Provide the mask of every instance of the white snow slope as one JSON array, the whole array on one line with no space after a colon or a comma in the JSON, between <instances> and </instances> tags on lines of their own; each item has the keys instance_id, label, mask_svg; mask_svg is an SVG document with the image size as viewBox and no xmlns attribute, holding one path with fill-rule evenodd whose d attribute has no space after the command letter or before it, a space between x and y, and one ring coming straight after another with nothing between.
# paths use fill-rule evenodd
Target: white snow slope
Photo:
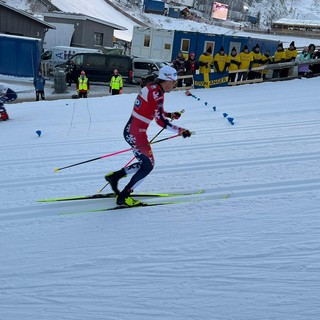
<instances>
[{"instance_id":1,"label":"white snow slope","mask_svg":"<svg viewBox=\"0 0 320 320\"><path fill-rule=\"evenodd\" d=\"M1 160L0 267L0 320L155 320L235 320L316 320L320 312L320 221L319 214L320 192L320 147L319 78L308 79L191 91L198 98L186 97L182 91L166 94L165 108L169 111L185 109L185 113L176 123L197 133L188 139L176 138L153 145L157 166L135 192L177 192L204 189L204 194L181 198L194 201L171 205L94 213L82 213L88 210L114 206L114 199L104 199L49 203L38 203L38 199L94 193L105 184L104 174L123 166L133 157L130 152L80 165L54 173L55 169L130 147L124 142L122 131L130 114L135 94L88 99L29 102L7 105L11 120L0 123L1 136L0 155ZM150 139L161 129L153 123L148 131ZM234 126L228 122L223 113L234 118ZM165 131L158 138L169 137L172 133ZM128 177L121 181L121 187L128 181ZM36 133L37 129L42 131L40 138ZM146 201L165 201L161 199L150 199ZM230 192L228 200L222 197Z\"/></svg>"}]
</instances>

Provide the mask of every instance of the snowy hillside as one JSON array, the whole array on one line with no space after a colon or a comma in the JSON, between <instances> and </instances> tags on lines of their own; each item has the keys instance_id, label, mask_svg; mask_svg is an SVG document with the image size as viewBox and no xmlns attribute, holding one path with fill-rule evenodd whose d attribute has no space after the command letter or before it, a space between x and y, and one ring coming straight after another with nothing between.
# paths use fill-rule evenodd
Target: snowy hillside
<instances>
[{"instance_id":1,"label":"snowy hillside","mask_svg":"<svg viewBox=\"0 0 320 320\"><path fill-rule=\"evenodd\" d=\"M255 1L247 1L251 4L249 14L255 16L260 15L261 27L269 27L271 21L281 18L318 19L320 19L320 0L259 0ZM120 13L111 6L105 0L93 0L89 1L83 0L74 1L68 0L52 0L51 2L60 9L69 12L75 12L85 14L120 25L128 29L127 31L115 31L115 36L131 42L133 26L137 24ZM137 10L133 5L127 6L128 1L114 1L114 3L122 7L127 12L139 20L144 22L153 27L174 30L196 31L223 34L231 31L229 29L216 27L201 23L170 18L158 15L141 13L141 10ZM7 4L25 10L31 6L27 0L6 0Z\"/></svg>"}]
</instances>

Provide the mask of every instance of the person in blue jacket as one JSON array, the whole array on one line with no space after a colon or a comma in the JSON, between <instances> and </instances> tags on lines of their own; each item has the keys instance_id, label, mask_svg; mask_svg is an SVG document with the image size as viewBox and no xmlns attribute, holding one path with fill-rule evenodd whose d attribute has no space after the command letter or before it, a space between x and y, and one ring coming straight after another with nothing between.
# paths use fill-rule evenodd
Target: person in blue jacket
<instances>
[{"instance_id":1,"label":"person in blue jacket","mask_svg":"<svg viewBox=\"0 0 320 320\"><path fill-rule=\"evenodd\" d=\"M46 81L42 74L41 69L40 71L39 69L38 74L34 79L34 81L33 81L36 93L36 101L39 101L39 96L41 96L41 99L44 100L45 100L45 96L44 92L45 82Z\"/></svg>"}]
</instances>

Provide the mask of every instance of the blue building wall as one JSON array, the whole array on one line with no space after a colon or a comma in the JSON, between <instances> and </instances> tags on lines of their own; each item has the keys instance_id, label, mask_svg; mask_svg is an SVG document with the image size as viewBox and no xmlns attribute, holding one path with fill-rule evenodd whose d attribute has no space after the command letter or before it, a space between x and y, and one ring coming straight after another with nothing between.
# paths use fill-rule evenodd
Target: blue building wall
<instances>
[{"instance_id":1,"label":"blue building wall","mask_svg":"<svg viewBox=\"0 0 320 320\"><path fill-rule=\"evenodd\" d=\"M251 49L257 45L255 44L259 44L260 48L260 52L264 54L267 49L268 49L271 51L271 55L273 55L277 49L278 43L278 41L268 40L253 38L250 37L248 41L248 44L249 50L253 50Z\"/></svg>"},{"instance_id":2,"label":"blue building wall","mask_svg":"<svg viewBox=\"0 0 320 320\"><path fill-rule=\"evenodd\" d=\"M263 39L247 37L227 35L206 34L197 32L191 32L175 31L174 35L172 53L172 60L176 57L178 51L181 49L186 56L191 52L195 52L197 60L200 56L205 51L208 46L213 46L213 56L218 52L222 45L227 54L230 54L233 47L235 47L238 54L242 51L245 45L247 45L250 51L258 43L260 47L260 51L264 54L266 49L270 50L272 55L276 51L278 43L278 41ZM188 52L182 50L182 43L184 39L190 39L190 47Z\"/></svg>"},{"instance_id":3,"label":"blue building wall","mask_svg":"<svg viewBox=\"0 0 320 320\"><path fill-rule=\"evenodd\" d=\"M3 74L24 77L33 77L37 74L39 67L40 61L41 45L41 41L37 39L31 38L12 36L8 36L4 35L0 37L0 45L1 49L0 62L0 73Z\"/></svg>"},{"instance_id":4,"label":"blue building wall","mask_svg":"<svg viewBox=\"0 0 320 320\"><path fill-rule=\"evenodd\" d=\"M224 35L222 41L222 46L224 47L225 51L225 53L229 55L230 54L233 47L235 47L237 51L238 54L242 51L245 44L248 44L248 38L246 37L233 36L229 35Z\"/></svg>"},{"instance_id":5,"label":"blue building wall","mask_svg":"<svg viewBox=\"0 0 320 320\"><path fill-rule=\"evenodd\" d=\"M198 38L199 33L195 32L181 31L175 31L173 40L172 55L172 60L176 58L178 51L182 51L185 57L186 58L187 58L189 53L194 52L196 53ZM188 48L184 47L183 48L183 43L189 43ZM188 49L186 50L183 49Z\"/></svg>"}]
</instances>

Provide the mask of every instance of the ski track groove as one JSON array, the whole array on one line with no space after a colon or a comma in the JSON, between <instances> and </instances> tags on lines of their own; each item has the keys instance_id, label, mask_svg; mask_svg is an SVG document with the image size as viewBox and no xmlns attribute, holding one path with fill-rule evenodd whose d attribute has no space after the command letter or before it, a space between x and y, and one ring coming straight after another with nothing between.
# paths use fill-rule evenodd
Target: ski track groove
<instances>
[{"instance_id":1,"label":"ski track groove","mask_svg":"<svg viewBox=\"0 0 320 320\"><path fill-rule=\"evenodd\" d=\"M232 132L230 132L230 126L227 128L212 128L204 129L200 134L204 134L208 132L213 133L226 133L234 135L234 132L238 131L254 131L258 130L261 131L271 129L284 128L293 128L298 129L300 126L305 127L315 127L317 130L320 124L320 120L307 121L309 122L301 121L288 123L266 124L261 124L254 126L250 126L238 128L236 126L232 128ZM68 141L50 142L49 143L45 142L45 148L56 147L60 148L65 146L84 145L91 144L95 143L104 145L107 143L118 144L119 140L119 137L112 137L108 136L108 138L93 139L88 137L88 139L80 140L73 141L72 139ZM8 146L4 145L0 146L0 151L13 150L18 148L22 150L24 149L29 150L33 148L38 148L40 144L36 143L33 144L31 143L27 145L12 145ZM317 136L316 132L313 136ZM235 121L238 120L235 117ZM242 118L238 119L241 121Z\"/></svg>"},{"instance_id":2,"label":"ski track groove","mask_svg":"<svg viewBox=\"0 0 320 320\"><path fill-rule=\"evenodd\" d=\"M215 149L229 147L249 146L262 145L272 145L276 143L291 142L304 142L308 141L312 142L313 140L320 141L320 137L318 133L314 133L316 134L302 135L283 137L278 137L262 139L252 139L233 141L216 142L212 142L197 144L197 149L204 149L210 147L211 149ZM37 158L33 157L29 159L2 159L2 163L5 165L30 164L35 163L49 163L53 162L57 163L57 159L52 159L52 157L41 157ZM98 155L93 156L92 153L85 153L81 154L77 153L77 155L63 155L59 156L59 161L63 162L65 160L77 162L86 161L84 159L100 157ZM191 145L184 145L176 146L173 150L172 146L168 147L164 147L160 150L164 151L169 152L183 151L192 149L193 151L195 148L193 144ZM110 151L111 153L116 151Z\"/></svg>"},{"instance_id":3,"label":"ski track groove","mask_svg":"<svg viewBox=\"0 0 320 320\"><path fill-rule=\"evenodd\" d=\"M230 194L230 199L250 198L251 197L276 195L300 192L307 192L320 189L320 178L317 179L300 180L272 183L245 185L232 185L225 189L219 188L207 188L204 194L183 196L179 197L156 199L149 198L147 201L151 202L162 201L169 201L173 199L173 201L193 200L195 201L188 202L188 205L196 204L203 201L213 202L214 203L218 201L229 201L229 199L223 199L224 195ZM81 200L77 201L71 201L48 203L36 203L32 205L21 207L15 207L2 210L0 217L0 221L9 221L13 220L42 218L46 216L58 215L64 213L68 215L67 210L73 213L77 213L81 214L87 207L93 209L107 207L108 202L112 207L114 204L114 198L109 198L107 199ZM142 208L142 210L146 210L146 208Z\"/></svg>"},{"instance_id":4,"label":"ski track groove","mask_svg":"<svg viewBox=\"0 0 320 320\"><path fill-rule=\"evenodd\" d=\"M256 165L285 164L304 161L316 161L320 159L320 151L318 152L314 152L298 154L280 155L274 155L241 159L225 159L212 161L212 160L205 161L194 163L188 163L181 167L177 167L176 165L162 166L160 172L155 171L155 174L174 173L183 172L187 170L188 172L208 170L214 170L228 168L244 167ZM27 187L34 184L41 185L46 185L58 183L68 183L86 180L87 181L99 179L102 175L101 171L97 172L87 172L82 171L81 174L69 174L59 175L59 173L52 173L52 176L36 177L21 181L21 179L13 179L9 181L0 181L0 188L19 187Z\"/></svg>"}]
</instances>

